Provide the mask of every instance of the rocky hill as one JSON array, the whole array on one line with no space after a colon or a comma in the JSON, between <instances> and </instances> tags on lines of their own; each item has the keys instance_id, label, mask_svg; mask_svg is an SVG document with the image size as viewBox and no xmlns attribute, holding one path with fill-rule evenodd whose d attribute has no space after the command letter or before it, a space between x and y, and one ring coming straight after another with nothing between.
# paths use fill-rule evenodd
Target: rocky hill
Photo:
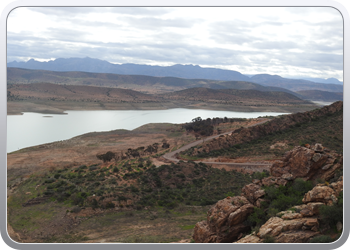
<instances>
[{"instance_id":1,"label":"rocky hill","mask_svg":"<svg viewBox=\"0 0 350 250\"><path fill-rule=\"evenodd\" d=\"M343 102L339 101L328 106L318 109L301 113L296 113L275 118L268 122L257 126L246 128L238 129L234 131L229 135L223 136L208 142L199 147L188 150L186 154L193 156L203 156L217 150L227 149L235 145L240 144L247 143L257 139L262 138L275 133L282 133L288 129L291 128L300 126L305 123L318 120L320 118L329 116L338 112L342 112L343 108Z\"/></svg>"},{"instance_id":2,"label":"rocky hill","mask_svg":"<svg viewBox=\"0 0 350 250\"><path fill-rule=\"evenodd\" d=\"M254 180L243 188L240 196L229 197L219 201L208 211L206 220L197 223L194 230L193 238L196 243L222 243L226 242L245 243L270 243L274 242L283 243L328 242L334 241L342 229L342 201L343 179L342 175L343 160L342 156L325 148L320 144L303 147L299 146L286 153L283 161L273 164L270 177ZM329 230L336 226L337 232L329 234Z\"/></svg>"}]
</instances>

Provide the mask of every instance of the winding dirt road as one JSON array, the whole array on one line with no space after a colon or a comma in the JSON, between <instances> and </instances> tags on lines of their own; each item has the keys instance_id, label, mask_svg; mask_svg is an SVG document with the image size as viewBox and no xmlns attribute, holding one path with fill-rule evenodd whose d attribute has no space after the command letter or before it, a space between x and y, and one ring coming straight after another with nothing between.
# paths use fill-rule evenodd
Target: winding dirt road
<instances>
[{"instance_id":1,"label":"winding dirt road","mask_svg":"<svg viewBox=\"0 0 350 250\"><path fill-rule=\"evenodd\" d=\"M175 162L179 162L179 159L176 158L175 155L190 148L198 145L205 142L221 136L230 134L234 131L230 131L221 134L210 136L206 138L190 143L174 151L164 154L162 157L168 160ZM270 166L273 164L269 163L264 163L248 162L242 163L222 162L214 162L198 161L194 161L198 163L201 162L207 164L227 165L242 166ZM260 125L270 120L266 120L261 122L251 125L245 127L250 127Z\"/></svg>"}]
</instances>

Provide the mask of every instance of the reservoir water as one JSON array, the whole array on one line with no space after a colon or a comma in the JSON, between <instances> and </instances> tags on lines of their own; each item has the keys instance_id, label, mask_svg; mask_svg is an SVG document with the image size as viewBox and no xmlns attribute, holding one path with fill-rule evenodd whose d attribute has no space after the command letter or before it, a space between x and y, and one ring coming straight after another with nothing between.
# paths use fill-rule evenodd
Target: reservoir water
<instances>
[{"instance_id":1,"label":"reservoir water","mask_svg":"<svg viewBox=\"0 0 350 250\"><path fill-rule=\"evenodd\" d=\"M169 109L167 110L122 110L85 111L66 111L65 114L44 114L27 112L22 115L13 115L7 116L7 152L9 153L24 148L51 142L65 140L80 135L91 132L109 131L119 129L124 129L131 130L149 123L181 123L190 122L193 118L200 117L203 119L216 117L241 118L256 118L260 116L276 116L284 113L266 112L242 112L220 111L192 109Z\"/></svg>"}]
</instances>

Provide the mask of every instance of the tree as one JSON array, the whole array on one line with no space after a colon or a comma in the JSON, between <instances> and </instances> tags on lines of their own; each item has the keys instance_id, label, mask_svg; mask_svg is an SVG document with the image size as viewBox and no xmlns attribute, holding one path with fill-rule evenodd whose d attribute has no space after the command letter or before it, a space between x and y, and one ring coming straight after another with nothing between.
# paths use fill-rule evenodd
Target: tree
<instances>
[{"instance_id":1,"label":"tree","mask_svg":"<svg viewBox=\"0 0 350 250\"><path fill-rule=\"evenodd\" d=\"M101 160L103 160L103 162L108 162L112 160L115 156L115 153L114 153L110 151L106 152L108 153L102 154L97 154L96 157Z\"/></svg>"}]
</instances>

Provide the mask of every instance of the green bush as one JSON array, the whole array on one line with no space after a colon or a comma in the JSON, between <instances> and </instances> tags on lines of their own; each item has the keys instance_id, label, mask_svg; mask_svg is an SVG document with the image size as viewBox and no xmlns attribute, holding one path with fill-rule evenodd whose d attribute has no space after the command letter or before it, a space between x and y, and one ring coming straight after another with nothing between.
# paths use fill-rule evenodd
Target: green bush
<instances>
[{"instance_id":1,"label":"green bush","mask_svg":"<svg viewBox=\"0 0 350 250\"><path fill-rule=\"evenodd\" d=\"M321 224L330 226L332 227L336 225L338 221L342 222L343 220L343 192L340 192L337 203L329 206L325 205L321 206L319 209Z\"/></svg>"},{"instance_id":2,"label":"green bush","mask_svg":"<svg viewBox=\"0 0 350 250\"><path fill-rule=\"evenodd\" d=\"M328 235L319 235L321 236L317 236L309 240L309 243L329 243L335 241Z\"/></svg>"},{"instance_id":3,"label":"green bush","mask_svg":"<svg viewBox=\"0 0 350 250\"><path fill-rule=\"evenodd\" d=\"M274 237L269 235L265 235L263 238L263 243L275 243L275 241Z\"/></svg>"},{"instance_id":4,"label":"green bush","mask_svg":"<svg viewBox=\"0 0 350 250\"><path fill-rule=\"evenodd\" d=\"M92 171L96 170L98 168L96 164L89 166L89 170Z\"/></svg>"},{"instance_id":5,"label":"green bush","mask_svg":"<svg viewBox=\"0 0 350 250\"><path fill-rule=\"evenodd\" d=\"M47 179L43 182L46 183L52 183L56 181L55 179L51 178Z\"/></svg>"}]
</instances>

